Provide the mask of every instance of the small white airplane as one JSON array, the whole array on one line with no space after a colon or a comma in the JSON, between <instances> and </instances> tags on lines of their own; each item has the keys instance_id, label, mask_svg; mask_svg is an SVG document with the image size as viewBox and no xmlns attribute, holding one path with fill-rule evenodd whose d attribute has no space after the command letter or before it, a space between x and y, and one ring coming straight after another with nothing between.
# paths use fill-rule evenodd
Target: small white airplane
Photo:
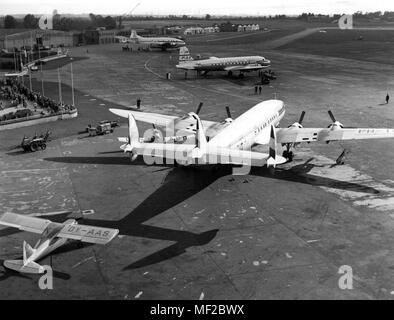
<instances>
[{"instance_id":1,"label":"small white airplane","mask_svg":"<svg viewBox=\"0 0 394 320\"><path fill-rule=\"evenodd\" d=\"M185 46L185 42L181 39L168 37L145 37L139 36L135 30L132 30L129 38L122 36L115 36L121 43L125 43L144 44L152 48L160 49L164 51L168 49L172 49L179 48Z\"/></svg>"},{"instance_id":2,"label":"small white airplane","mask_svg":"<svg viewBox=\"0 0 394 320\"><path fill-rule=\"evenodd\" d=\"M361 139L394 138L394 129L358 128L346 128L335 119L331 111L328 112L333 122L326 128L303 128L302 123L305 113L303 112L299 121L286 128L277 128L285 113L285 105L283 101L277 100L268 100L260 103L250 109L234 120L231 119L231 115L227 108L228 118L222 122L217 122L200 120L198 114L201 109L201 103L196 113L190 113L186 116L181 118L175 116L116 109L109 109L112 113L129 119L129 138L118 138L120 142L126 143L120 148L129 154L132 162L140 155L155 158L170 159L181 165L196 165L225 164L275 167L288 161L292 161L294 155L291 149L302 142L326 142ZM166 128L166 136L165 140L155 129L151 138L140 138L135 120ZM258 145L269 146L269 154L253 151L253 147ZM277 154L278 144L286 147L281 157ZM175 142L186 141L186 143L167 143L171 141ZM190 137L194 137L192 144Z\"/></svg>"},{"instance_id":3,"label":"small white airplane","mask_svg":"<svg viewBox=\"0 0 394 320\"><path fill-rule=\"evenodd\" d=\"M230 77L234 71L239 71L241 76L246 72L257 71L269 67L271 62L267 59L261 56L228 57L222 58L215 57L211 57L207 59L196 60L192 57L188 48L186 47L181 47L179 51L179 63L176 67L183 70L195 70L199 74L203 73L204 75L211 71L227 71Z\"/></svg>"},{"instance_id":4,"label":"small white airplane","mask_svg":"<svg viewBox=\"0 0 394 320\"><path fill-rule=\"evenodd\" d=\"M119 230L113 229L89 226L83 225L79 225L76 220L70 219L62 223L56 223L49 220L33 217L10 213L4 213L0 218L0 225L17 228L20 230L40 234L41 236L34 248L24 241L23 246L23 260L8 260L4 261L4 266L9 269L23 273L32 273L36 274L44 272L44 268L36 262L42 259L58 248L65 244L69 240L79 240L85 242L97 244L108 244L119 232Z\"/></svg>"},{"instance_id":5,"label":"small white airplane","mask_svg":"<svg viewBox=\"0 0 394 320\"><path fill-rule=\"evenodd\" d=\"M28 74L28 67L24 66L21 62L21 71L16 73L7 73L3 76L8 77L22 77Z\"/></svg>"}]
</instances>

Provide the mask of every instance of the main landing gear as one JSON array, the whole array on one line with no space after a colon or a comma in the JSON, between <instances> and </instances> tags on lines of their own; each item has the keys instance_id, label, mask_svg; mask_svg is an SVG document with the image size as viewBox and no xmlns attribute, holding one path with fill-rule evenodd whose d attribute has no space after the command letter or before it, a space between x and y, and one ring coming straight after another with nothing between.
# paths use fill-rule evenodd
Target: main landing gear
<instances>
[{"instance_id":1,"label":"main landing gear","mask_svg":"<svg viewBox=\"0 0 394 320\"><path fill-rule=\"evenodd\" d=\"M291 148L291 144L286 144L286 150L284 150L282 156L287 159L288 159L288 162L292 162L294 157L294 154L291 150L290 152Z\"/></svg>"}]
</instances>

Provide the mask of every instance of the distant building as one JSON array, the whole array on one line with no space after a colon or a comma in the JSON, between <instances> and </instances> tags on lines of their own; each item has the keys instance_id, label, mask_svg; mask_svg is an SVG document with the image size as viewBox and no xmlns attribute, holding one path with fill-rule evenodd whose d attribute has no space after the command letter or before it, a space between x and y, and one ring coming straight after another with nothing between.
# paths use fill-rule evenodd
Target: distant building
<instances>
[{"instance_id":1,"label":"distant building","mask_svg":"<svg viewBox=\"0 0 394 320\"><path fill-rule=\"evenodd\" d=\"M240 32L247 32L256 31L260 30L260 26L257 24L250 24L246 25L247 24L243 25L238 25L237 27L237 31Z\"/></svg>"},{"instance_id":2,"label":"distant building","mask_svg":"<svg viewBox=\"0 0 394 320\"><path fill-rule=\"evenodd\" d=\"M36 45L42 47L42 46L47 47L72 46L76 45L74 36L72 32L67 32L55 30L46 30L37 29L33 30L5 35L0 36L0 49L11 51L15 48L19 49L23 47L32 47Z\"/></svg>"},{"instance_id":3,"label":"distant building","mask_svg":"<svg viewBox=\"0 0 394 320\"><path fill-rule=\"evenodd\" d=\"M98 43L101 44L110 44L115 43L116 30L99 30L98 33Z\"/></svg>"},{"instance_id":4,"label":"distant building","mask_svg":"<svg viewBox=\"0 0 394 320\"><path fill-rule=\"evenodd\" d=\"M205 33L204 28L200 27L190 27L188 28L184 31L185 36L186 35L190 35L201 34Z\"/></svg>"},{"instance_id":5,"label":"distant building","mask_svg":"<svg viewBox=\"0 0 394 320\"><path fill-rule=\"evenodd\" d=\"M237 25L232 23L228 21L229 22L223 23L220 25L220 31L223 32L236 32L237 30Z\"/></svg>"}]
</instances>

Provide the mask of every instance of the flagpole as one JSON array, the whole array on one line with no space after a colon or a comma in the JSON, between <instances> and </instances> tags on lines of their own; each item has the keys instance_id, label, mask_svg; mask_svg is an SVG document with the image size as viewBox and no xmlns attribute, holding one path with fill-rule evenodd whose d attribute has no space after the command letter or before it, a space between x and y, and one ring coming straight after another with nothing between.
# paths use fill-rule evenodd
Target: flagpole
<instances>
[{"instance_id":1,"label":"flagpole","mask_svg":"<svg viewBox=\"0 0 394 320\"><path fill-rule=\"evenodd\" d=\"M41 71L41 85L42 95L45 96L44 88L43 73L42 67L42 63L40 63Z\"/></svg>"},{"instance_id":2,"label":"flagpole","mask_svg":"<svg viewBox=\"0 0 394 320\"><path fill-rule=\"evenodd\" d=\"M71 81L72 97L72 106L74 107L75 105L74 90L73 72L73 62L72 64L73 58L70 58L71 62L70 64L71 72Z\"/></svg>"},{"instance_id":3,"label":"flagpole","mask_svg":"<svg viewBox=\"0 0 394 320\"><path fill-rule=\"evenodd\" d=\"M62 98L61 85L60 70L58 67L57 71L58 75L58 79L59 95L59 99L61 106L62 104Z\"/></svg>"}]
</instances>

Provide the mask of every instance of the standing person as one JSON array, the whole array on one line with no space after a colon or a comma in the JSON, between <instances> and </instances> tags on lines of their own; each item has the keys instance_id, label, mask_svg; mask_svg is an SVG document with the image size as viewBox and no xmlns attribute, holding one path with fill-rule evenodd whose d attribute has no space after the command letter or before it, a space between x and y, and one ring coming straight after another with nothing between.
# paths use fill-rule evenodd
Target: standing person
<instances>
[{"instance_id":1,"label":"standing person","mask_svg":"<svg viewBox=\"0 0 394 320\"><path fill-rule=\"evenodd\" d=\"M261 95L262 91L262 86L259 86L259 95Z\"/></svg>"},{"instance_id":2,"label":"standing person","mask_svg":"<svg viewBox=\"0 0 394 320\"><path fill-rule=\"evenodd\" d=\"M140 109L141 104L141 100L139 97L137 100L137 108Z\"/></svg>"},{"instance_id":3,"label":"standing person","mask_svg":"<svg viewBox=\"0 0 394 320\"><path fill-rule=\"evenodd\" d=\"M257 95L258 91L258 86L255 86L255 95Z\"/></svg>"},{"instance_id":4,"label":"standing person","mask_svg":"<svg viewBox=\"0 0 394 320\"><path fill-rule=\"evenodd\" d=\"M389 102L389 98L390 99L389 93L387 93L386 98L386 104L390 103Z\"/></svg>"}]
</instances>

